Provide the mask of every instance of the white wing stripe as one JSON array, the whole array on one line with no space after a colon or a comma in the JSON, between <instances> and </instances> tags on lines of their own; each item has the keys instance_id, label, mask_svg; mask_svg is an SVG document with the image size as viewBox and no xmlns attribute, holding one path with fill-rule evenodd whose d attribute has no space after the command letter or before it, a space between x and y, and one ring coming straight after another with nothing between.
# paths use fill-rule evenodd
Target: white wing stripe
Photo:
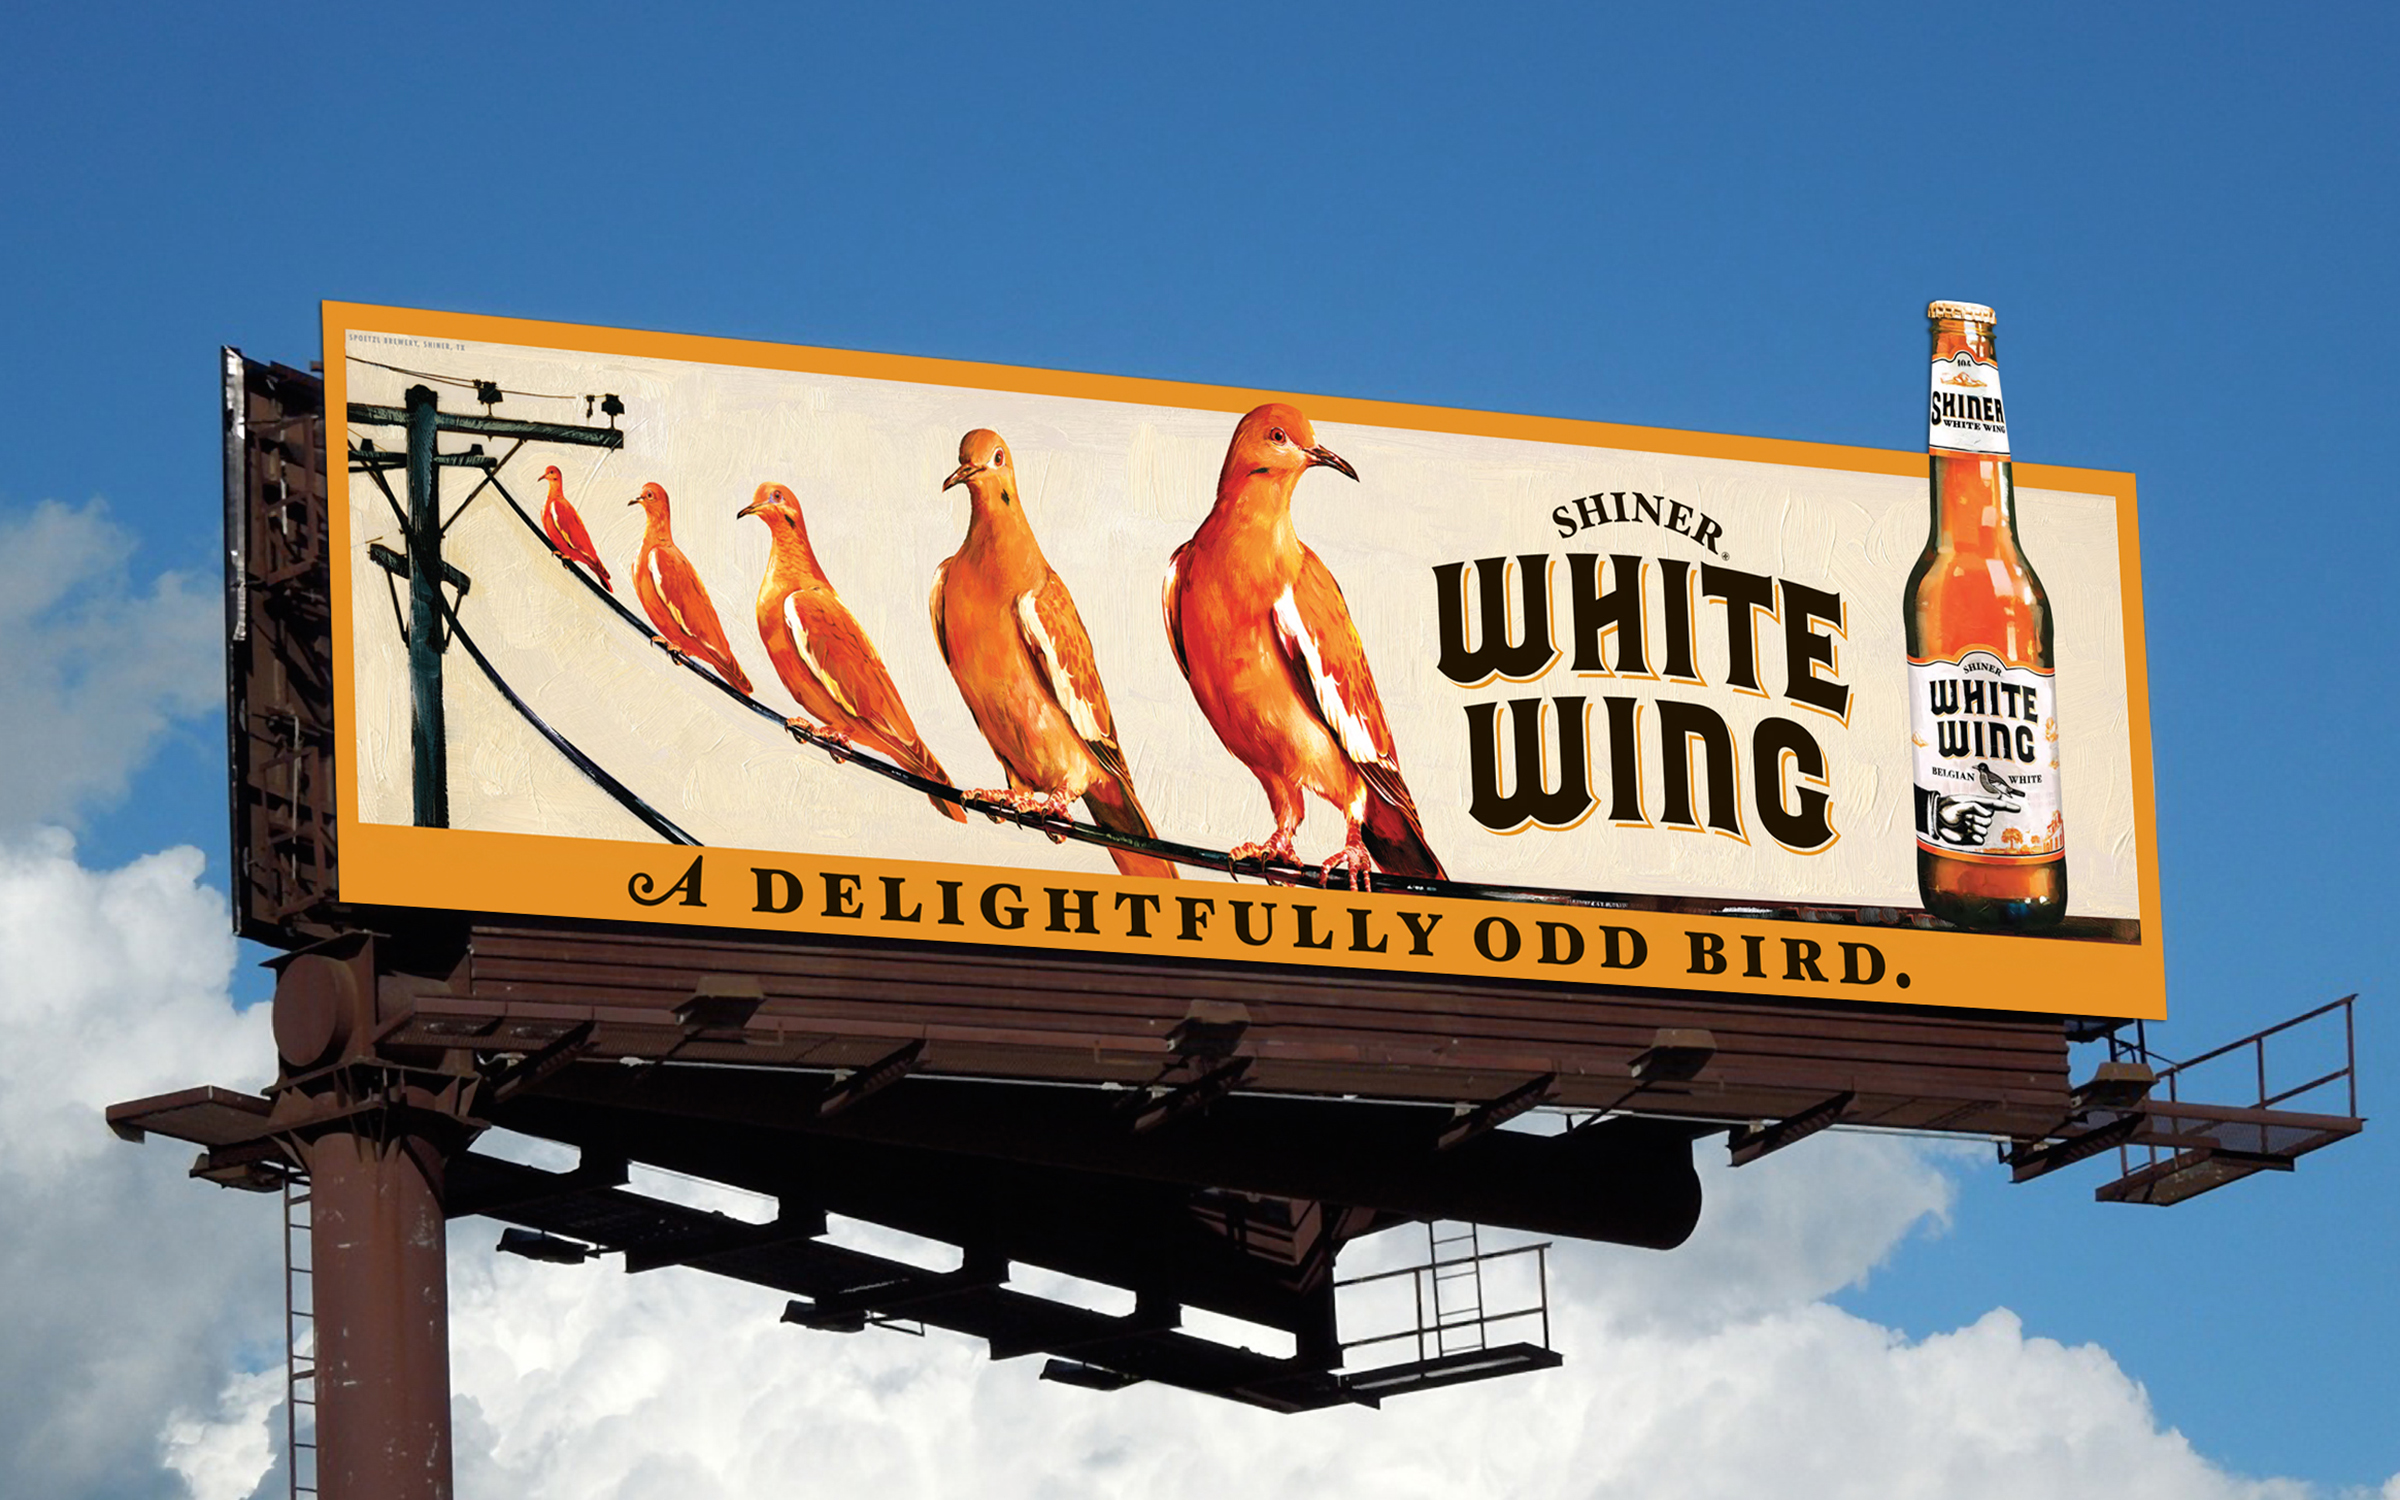
<instances>
[{"instance_id":1,"label":"white wing stripe","mask_svg":"<svg viewBox=\"0 0 2400 1500\"><path fill-rule=\"evenodd\" d=\"M1341 695L1341 684L1325 669L1319 647L1303 620L1293 593L1288 587L1276 602L1273 612L1279 638L1288 650L1297 650L1303 658L1321 716L1333 730L1345 754L1355 762L1372 763L1385 756L1369 723L1350 712Z\"/></svg>"},{"instance_id":2,"label":"white wing stripe","mask_svg":"<svg viewBox=\"0 0 2400 1500\"><path fill-rule=\"evenodd\" d=\"M861 716L836 679L822 668L811 652L806 631L794 605L796 591L785 596L782 605L783 619L797 655L815 679L844 711L855 718Z\"/></svg>"},{"instance_id":3,"label":"white wing stripe","mask_svg":"<svg viewBox=\"0 0 2400 1500\"><path fill-rule=\"evenodd\" d=\"M1078 693L1070 676L1063 668L1056 646L1039 615L1036 591L1026 591L1015 599L1015 609L1023 634L1033 645L1054 697L1066 712L1076 733L1087 742L1104 738L1096 712Z\"/></svg>"},{"instance_id":4,"label":"white wing stripe","mask_svg":"<svg viewBox=\"0 0 2400 1500\"><path fill-rule=\"evenodd\" d=\"M659 553L654 549L646 555L655 592L667 612L680 630L688 636L697 636L666 589L659 561Z\"/></svg>"}]
</instances>

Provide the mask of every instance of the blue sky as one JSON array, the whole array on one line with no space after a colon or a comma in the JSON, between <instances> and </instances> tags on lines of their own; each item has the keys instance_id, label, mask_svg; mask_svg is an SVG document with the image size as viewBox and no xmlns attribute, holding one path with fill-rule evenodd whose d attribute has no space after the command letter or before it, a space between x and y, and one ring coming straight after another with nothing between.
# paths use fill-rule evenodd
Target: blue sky
<instances>
[{"instance_id":1,"label":"blue sky","mask_svg":"<svg viewBox=\"0 0 2400 1500\"><path fill-rule=\"evenodd\" d=\"M2400 27L2389 7L1937 8L1900 19L1734 7L1052 9L1032 16L956 7L346 11L84 5L17 16L0 70L1 535L39 538L40 507L106 503L106 546L49 606L163 620L213 586L217 540L215 346L304 365L325 297L1899 448L1920 446L1924 301L1959 296L1997 305L2018 457L2138 474L2172 1016L2162 1048L2186 1054L2355 989L2367 1113L2400 1071L2387 985L2396 951L2377 872L2400 830L2387 788L2396 674L2382 640L2400 531L2384 457L2396 434L2381 347L2392 331ZM2301 1166L2168 1211L2093 1205L2094 1166L2013 1188L1999 1167L1944 1162L1957 1193L1946 1231L1912 1233L1837 1306L1917 1339L2011 1308L2030 1334L2102 1347L2204 1456L2234 1473L2361 1488L2398 1474L2400 1164L2384 1127ZM88 870L196 844L222 887L221 727L204 695L128 629L106 655L24 653L0 678L12 715L61 728L24 752L101 768L19 811L75 830Z\"/></svg>"}]
</instances>

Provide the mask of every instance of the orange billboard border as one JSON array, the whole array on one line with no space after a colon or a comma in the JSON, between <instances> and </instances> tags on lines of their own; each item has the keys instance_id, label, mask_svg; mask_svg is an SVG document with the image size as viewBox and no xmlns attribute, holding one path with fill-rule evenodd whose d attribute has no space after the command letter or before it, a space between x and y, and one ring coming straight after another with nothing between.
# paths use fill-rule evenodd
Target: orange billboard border
<instances>
[{"instance_id":1,"label":"orange billboard border","mask_svg":"<svg viewBox=\"0 0 2400 1500\"><path fill-rule=\"evenodd\" d=\"M1096 892L1096 911L1192 894L1167 881L1021 867L852 859L710 847L688 858L675 846L360 823L353 780L336 777L341 830L341 900L357 904L844 935L884 927L883 937L1057 950L1368 968L1405 972L2119 1018L2164 1018L2165 982L2135 476L2118 471L2018 463L2020 485L2106 496L2116 505L2135 824L2142 881L2139 941L2130 943L1764 919L1755 920L1455 898L1425 898L1263 885L1208 888L1220 914L1238 900L1387 914L1377 937L1400 931L1398 913L1432 904L1464 919L1419 952L1356 954L1337 938L1329 948L1247 943L1215 915L1192 943L1053 930L1033 902L1016 929L962 917L957 927L827 915L823 890L785 914L712 895L701 905L639 903L629 892L637 873L666 890L696 857L736 868L735 883L762 867L801 876L857 875L860 909L870 910L893 879L913 900L949 881L978 892L995 885ZM1271 399L1294 399L1331 422L1896 476L1923 473L1923 453L949 360L329 301L322 305L327 413L347 413L346 334L357 331L1237 413ZM351 552L348 466L330 465L333 598L348 598ZM332 622L338 744L355 745L350 612L336 607ZM1872 962L1842 944L1874 949L1885 972L1876 982L1792 980L1792 943L1813 944L1820 973ZM1538 947L1543 922L1573 927L1584 941L1582 962L1545 965ZM1607 928L1643 934L1646 962L1609 967ZM1495 962L1471 941L1478 928L1506 947L1495 919L1512 924L1521 946L1513 958ZM1713 935L1725 944L1723 973L1697 972L1693 934ZM1747 962L1753 936L1766 958Z\"/></svg>"}]
</instances>

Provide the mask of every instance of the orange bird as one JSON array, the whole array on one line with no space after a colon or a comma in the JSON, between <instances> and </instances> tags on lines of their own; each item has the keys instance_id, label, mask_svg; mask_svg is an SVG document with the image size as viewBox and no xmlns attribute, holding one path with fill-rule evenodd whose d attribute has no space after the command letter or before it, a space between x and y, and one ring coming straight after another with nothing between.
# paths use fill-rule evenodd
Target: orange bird
<instances>
[{"instance_id":1,"label":"orange bird","mask_svg":"<svg viewBox=\"0 0 2400 1500\"><path fill-rule=\"evenodd\" d=\"M1291 518L1291 495L1302 473L1320 464L1356 480L1351 464L1318 443L1306 416L1287 404L1271 403L1251 411L1237 427L1220 475L1213 508L1193 537L1173 555L1164 588L1165 623L1174 651L1202 711L1228 750L1251 770L1266 791L1277 825L1268 840L1231 849L1231 859L1294 862L1293 836L1304 815L1304 789L1339 807L1347 821L1346 845L1324 865L1321 880L1340 868L1357 884L1372 864L1388 873L1441 878L1445 872L1425 841L1419 814L1401 775L1389 723L1340 588L1320 558L1298 539Z\"/></svg>"},{"instance_id":2,"label":"orange bird","mask_svg":"<svg viewBox=\"0 0 2400 1500\"><path fill-rule=\"evenodd\" d=\"M712 604L694 566L673 542L670 526L670 498L662 486L646 482L635 501L646 511L646 529L636 563L636 594L657 630L652 640L678 658L695 657L746 695L752 685L735 659Z\"/></svg>"},{"instance_id":3,"label":"orange bird","mask_svg":"<svg viewBox=\"0 0 2400 1500\"><path fill-rule=\"evenodd\" d=\"M739 516L758 516L769 529L771 552L755 607L758 629L774 667L805 715L786 722L838 743L861 742L917 775L948 785L951 779L923 742L874 645L827 580L814 553L796 497L783 485L765 482ZM963 823L967 814L954 803L929 797L937 809Z\"/></svg>"},{"instance_id":4,"label":"orange bird","mask_svg":"<svg viewBox=\"0 0 2400 1500\"><path fill-rule=\"evenodd\" d=\"M1047 562L1024 514L1021 491L1008 448L996 433L978 428L961 439L959 465L942 487L966 486L971 502L963 547L938 569L930 601L934 634L967 705L1008 776L1009 790L969 793L974 798L1061 818L1079 797L1099 827L1152 838L1156 835L1135 794L1086 629L1066 586ZM1172 878L1175 867L1154 857L1111 848L1110 855L1122 873Z\"/></svg>"},{"instance_id":5,"label":"orange bird","mask_svg":"<svg viewBox=\"0 0 2400 1500\"><path fill-rule=\"evenodd\" d=\"M562 474L556 465L543 469L540 479L547 484L548 494L542 513L542 529L552 548L562 561L579 562L594 572L605 588L614 593L609 573L597 553L584 522L575 508L564 496Z\"/></svg>"}]
</instances>

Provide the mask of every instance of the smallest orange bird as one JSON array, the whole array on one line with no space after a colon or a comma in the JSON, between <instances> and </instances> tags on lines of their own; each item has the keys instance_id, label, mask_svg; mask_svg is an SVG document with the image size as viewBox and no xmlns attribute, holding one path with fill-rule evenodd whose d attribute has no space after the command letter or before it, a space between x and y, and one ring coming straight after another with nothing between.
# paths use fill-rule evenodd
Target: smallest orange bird
<instances>
[{"instance_id":1,"label":"smallest orange bird","mask_svg":"<svg viewBox=\"0 0 2400 1500\"><path fill-rule=\"evenodd\" d=\"M670 526L670 498L661 485L646 483L632 505L642 505L646 518L645 533L635 566L635 592L657 630L652 640L679 659L696 658L745 695L753 687L733 655L717 615L694 566L673 542Z\"/></svg>"},{"instance_id":2,"label":"smallest orange bird","mask_svg":"<svg viewBox=\"0 0 2400 1500\"><path fill-rule=\"evenodd\" d=\"M873 643L826 578L813 551L797 500L784 485L763 483L739 516L760 518L771 536L769 561L756 603L756 623L772 663L803 714L786 722L837 744L862 743L919 776L949 786L951 778L925 745ZM928 796L936 809L963 823L967 813L954 803Z\"/></svg>"},{"instance_id":3,"label":"smallest orange bird","mask_svg":"<svg viewBox=\"0 0 2400 1500\"><path fill-rule=\"evenodd\" d=\"M540 479L547 485L547 497L542 514L542 529L556 555L564 562L581 563L595 574L604 587L613 593L613 585L607 568L598 555L585 524L577 511L564 495L561 471L554 464L543 469Z\"/></svg>"}]
</instances>

